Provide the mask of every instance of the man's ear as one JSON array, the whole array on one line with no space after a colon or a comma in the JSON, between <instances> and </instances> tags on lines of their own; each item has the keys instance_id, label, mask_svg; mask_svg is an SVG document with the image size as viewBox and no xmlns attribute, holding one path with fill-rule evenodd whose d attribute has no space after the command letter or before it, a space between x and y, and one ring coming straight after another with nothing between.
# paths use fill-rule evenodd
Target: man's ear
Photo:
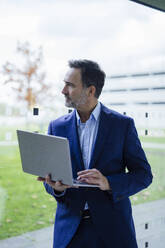
<instances>
[{"instance_id":1,"label":"man's ear","mask_svg":"<svg viewBox=\"0 0 165 248\"><path fill-rule=\"evenodd\" d=\"M95 86L91 85L90 87L89 85L89 96L95 96L96 89Z\"/></svg>"}]
</instances>

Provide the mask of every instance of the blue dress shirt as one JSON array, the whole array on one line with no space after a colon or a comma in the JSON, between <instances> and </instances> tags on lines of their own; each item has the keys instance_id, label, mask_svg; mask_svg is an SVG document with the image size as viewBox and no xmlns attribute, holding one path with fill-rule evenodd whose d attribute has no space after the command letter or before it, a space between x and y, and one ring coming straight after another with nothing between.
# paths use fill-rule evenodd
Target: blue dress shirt
<instances>
[{"instance_id":1,"label":"blue dress shirt","mask_svg":"<svg viewBox=\"0 0 165 248\"><path fill-rule=\"evenodd\" d=\"M91 159L93 151L95 144L98 131L99 121L100 117L101 105L99 101L91 114L88 120L84 123L81 122L80 117L77 111L76 110L77 123L79 138L82 155L85 169L88 169ZM86 202L85 207L85 209L88 209L88 205Z\"/></svg>"},{"instance_id":2,"label":"blue dress shirt","mask_svg":"<svg viewBox=\"0 0 165 248\"><path fill-rule=\"evenodd\" d=\"M81 122L80 117L77 111L76 110L77 123L79 138L82 155L85 168L86 169L88 169L92 155L95 143L98 130L100 112L101 106L99 101L98 103L93 111L90 116L88 120L84 123Z\"/></svg>"},{"instance_id":3,"label":"blue dress shirt","mask_svg":"<svg viewBox=\"0 0 165 248\"><path fill-rule=\"evenodd\" d=\"M92 112L88 120L84 123L81 122L80 117L77 111L76 112L77 123L78 131L79 138L82 155L85 169L88 169L91 159L95 144L98 131L100 116L101 106L100 102L98 102L95 108ZM55 192L55 196L59 197L64 195L66 191L66 190L60 194L56 194ZM88 209L88 205L86 202L85 207L85 209Z\"/></svg>"}]
</instances>

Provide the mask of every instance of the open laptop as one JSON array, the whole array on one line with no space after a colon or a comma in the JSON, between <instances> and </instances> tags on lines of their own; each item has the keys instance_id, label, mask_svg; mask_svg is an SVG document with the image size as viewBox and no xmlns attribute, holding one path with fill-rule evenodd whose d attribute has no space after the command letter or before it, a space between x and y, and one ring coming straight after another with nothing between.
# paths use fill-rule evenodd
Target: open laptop
<instances>
[{"instance_id":1,"label":"open laptop","mask_svg":"<svg viewBox=\"0 0 165 248\"><path fill-rule=\"evenodd\" d=\"M81 182L77 180L73 179L72 168L71 164L70 151L69 143L67 138L56 136L40 134L38 133L20 130L17 130L17 134L23 171L27 173L42 177L44 177L49 174L51 175L51 180L56 181L60 180L64 184L73 186L90 187L99 187L98 185L90 184Z\"/></svg>"}]
</instances>

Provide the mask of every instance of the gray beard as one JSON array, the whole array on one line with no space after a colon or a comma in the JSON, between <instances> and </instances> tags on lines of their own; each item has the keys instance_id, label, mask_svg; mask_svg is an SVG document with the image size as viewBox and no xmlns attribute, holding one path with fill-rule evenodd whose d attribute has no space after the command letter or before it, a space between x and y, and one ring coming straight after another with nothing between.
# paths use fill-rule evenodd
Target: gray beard
<instances>
[{"instance_id":1,"label":"gray beard","mask_svg":"<svg viewBox=\"0 0 165 248\"><path fill-rule=\"evenodd\" d=\"M69 98L70 103L69 101L68 103L66 99L65 106L67 107L71 107L77 109L79 108L79 106L83 105L87 102L87 98L85 94L85 92L82 92L81 96L80 96L79 100L77 100L76 102L72 102Z\"/></svg>"}]
</instances>

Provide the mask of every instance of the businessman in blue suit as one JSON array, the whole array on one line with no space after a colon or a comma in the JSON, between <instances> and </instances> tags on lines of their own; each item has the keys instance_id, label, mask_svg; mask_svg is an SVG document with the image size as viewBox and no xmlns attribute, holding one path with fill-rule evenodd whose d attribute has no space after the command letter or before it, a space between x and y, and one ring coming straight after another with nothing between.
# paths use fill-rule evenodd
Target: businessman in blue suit
<instances>
[{"instance_id":1,"label":"businessman in blue suit","mask_svg":"<svg viewBox=\"0 0 165 248\"><path fill-rule=\"evenodd\" d=\"M104 86L105 74L97 63L89 60L73 60L69 62L69 70L66 74L64 80L65 85L62 91L65 97L65 106L74 108L74 111L51 122L48 129L49 135L56 135L68 138L70 146L73 176L81 182L85 182L91 184L97 184L98 188L82 187L73 187L63 184L59 181L55 182L51 180L51 175L46 175L45 178L38 178L39 181L44 181L44 185L48 193L52 195L57 201L57 206L54 233L54 248L137 248L137 244L130 200L129 197L149 186L152 181L152 176L151 169L140 143L134 123L133 119L105 107L98 99Z\"/></svg>"}]
</instances>

